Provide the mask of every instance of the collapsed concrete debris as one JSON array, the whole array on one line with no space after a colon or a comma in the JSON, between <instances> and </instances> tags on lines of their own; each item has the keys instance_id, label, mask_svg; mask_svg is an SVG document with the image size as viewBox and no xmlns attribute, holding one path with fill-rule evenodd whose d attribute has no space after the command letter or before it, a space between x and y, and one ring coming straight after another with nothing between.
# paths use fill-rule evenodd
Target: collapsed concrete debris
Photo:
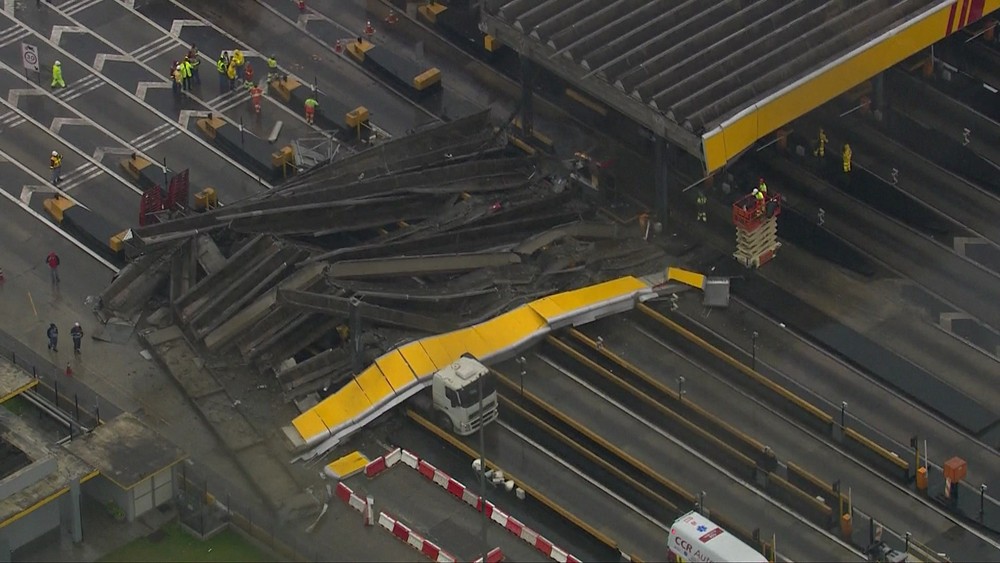
<instances>
[{"instance_id":1,"label":"collapsed concrete debris","mask_svg":"<svg viewBox=\"0 0 1000 563\"><path fill-rule=\"evenodd\" d=\"M147 320L145 316L164 305L192 347L216 360L224 357L274 376L287 399L308 404L352 375L390 347L408 339L470 325L546 294L593 283L628 273L649 273L664 264L662 252L622 225L600 220L595 209L564 182L565 171L511 152L484 112L389 142L313 170L273 191L206 212L135 230L132 243L138 254L101 296L102 315Z\"/></svg>"}]
</instances>

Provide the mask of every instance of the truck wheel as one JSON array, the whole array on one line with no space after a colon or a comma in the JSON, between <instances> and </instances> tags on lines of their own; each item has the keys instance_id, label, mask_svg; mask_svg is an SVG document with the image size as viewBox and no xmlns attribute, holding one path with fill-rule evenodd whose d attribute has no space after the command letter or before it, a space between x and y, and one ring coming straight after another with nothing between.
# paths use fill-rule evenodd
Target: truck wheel
<instances>
[{"instance_id":1,"label":"truck wheel","mask_svg":"<svg viewBox=\"0 0 1000 563\"><path fill-rule=\"evenodd\" d=\"M435 421L438 426L454 434L454 427L450 417L446 414L442 412L438 412L435 416Z\"/></svg>"}]
</instances>

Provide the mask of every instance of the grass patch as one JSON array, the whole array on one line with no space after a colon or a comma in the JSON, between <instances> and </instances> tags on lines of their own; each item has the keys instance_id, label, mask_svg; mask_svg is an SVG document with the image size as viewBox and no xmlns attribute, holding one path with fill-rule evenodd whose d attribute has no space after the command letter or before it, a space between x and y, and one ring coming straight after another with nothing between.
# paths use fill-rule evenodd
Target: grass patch
<instances>
[{"instance_id":1,"label":"grass patch","mask_svg":"<svg viewBox=\"0 0 1000 563\"><path fill-rule=\"evenodd\" d=\"M201 541L183 531L177 522L172 522L160 530L145 538L141 538L103 557L100 561L105 562L261 562L273 561L273 557L266 554L248 542L234 531L227 529L207 541Z\"/></svg>"},{"instance_id":2,"label":"grass patch","mask_svg":"<svg viewBox=\"0 0 1000 563\"><path fill-rule=\"evenodd\" d=\"M15 415L20 416L28 409L30 405L27 400L20 396L14 396L2 403L2 406Z\"/></svg>"}]
</instances>

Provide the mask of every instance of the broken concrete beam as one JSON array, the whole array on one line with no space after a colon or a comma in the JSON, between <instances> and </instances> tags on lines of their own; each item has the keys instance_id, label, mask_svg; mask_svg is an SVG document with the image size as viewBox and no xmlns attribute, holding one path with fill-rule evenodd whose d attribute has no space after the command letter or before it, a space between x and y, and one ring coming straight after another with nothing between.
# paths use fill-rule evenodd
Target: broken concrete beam
<instances>
[{"instance_id":1,"label":"broken concrete beam","mask_svg":"<svg viewBox=\"0 0 1000 563\"><path fill-rule=\"evenodd\" d=\"M216 287L221 278L243 269L251 257L274 245L275 241L269 236L259 235L250 240L228 259L222 269L213 274L207 276L194 285L188 292L178 297L172 304L178 312L190 304L207 295Z\"/></svg>"},{"instance_id":2,"label":"broken concrete beam","mask_svg":"<svg viewBox=\"0 0 1000 563\"><path fill-rule=\"evenodd\" d=\"M416 256L352 260L344 260L333 263L330 268L330 276L334 278L346 278L383 277L454 273L485 268L505 266L520 263L522 259L516 254L507 252L491 253L478 253Z\"/></svg>"},{"instance_id":3,"label":"broken concrete beam","mask_svg":"<svg viewBox=\"0 0 1000 563\"><path fill-rule=\"evenodd\" d=\"M252 303L205 336L203 341L208 350L217 350L229 344L249 327L253 326L266 316L276 305L276 295L277 287L261 295ZM308 288L321 281L326 264L318 263L312 263L300 268L294 272L279 284L277 288L302 289Z\"/></svg>"},{"instance_id":4,"label":"broken concrete beam","mask_svg":"<svg viewBox=\"0 0 1000 563\"><path fill-rule=\"evenodd\" d=\"M218 272L225 264L226 260L216 244L212 238L203 234L198 236L194 239L195 253L198 263L208 275Z\"/></svg>"},{"instance_id":5,"label":"broken concrete beam","mask_svg":"<svg viewBox=\"0 0 1000 563\"><path fill-rule=\"evenodd\" d=\"M431 333L447 332L456 328L456 323L440 317L432 317L366 303L362 301L358 303L359 313L365 322L414 329ZM339 319L348 318L351 310L351 299L325 294L286 290L278 290L278 302L299 308L300 310L324 313Z\"/></svg>"},{"instance_id":6,"label":"broken concrete beam","mask_svg":"<svg viewBox=\"0 0 1000 563\"><path fill-rule=\"evenodd\" d=\"M218 302L229 297L237 287L242 290L255 283L254 277L258 275L267 275L259 273L262 266L276 261L280 263L282 256L282 248L276 243L263 248L258 252L236 259L241 262L238 266L231 268L226 268L215 275L204 278L201 282L210 281L204 286L208 291L198 296L196 300L186 301L182 307L175 301L175 307L179 309L181 319L190 323L208 311L217 311L228 305Z\"/></svg>"}]
</instances>

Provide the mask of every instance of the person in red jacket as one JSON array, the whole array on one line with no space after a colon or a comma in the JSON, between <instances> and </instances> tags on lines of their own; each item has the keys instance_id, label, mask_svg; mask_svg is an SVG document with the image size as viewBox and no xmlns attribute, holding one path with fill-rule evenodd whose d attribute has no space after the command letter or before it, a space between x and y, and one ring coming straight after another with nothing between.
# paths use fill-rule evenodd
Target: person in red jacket
<instances>
[{"instance_id":1,"label":"person in red jacket","mask_svg":"<svg viewBox=\"0 0 1000 563\"><path fill-rule=\"evenodd\" d=\"M53 285L58 285L60 281L58 270L60 264L60 260L57 254L53 251L51 251L46 258L46 262L50 268L50 277Z\"/></svg>"}]
</instances>

